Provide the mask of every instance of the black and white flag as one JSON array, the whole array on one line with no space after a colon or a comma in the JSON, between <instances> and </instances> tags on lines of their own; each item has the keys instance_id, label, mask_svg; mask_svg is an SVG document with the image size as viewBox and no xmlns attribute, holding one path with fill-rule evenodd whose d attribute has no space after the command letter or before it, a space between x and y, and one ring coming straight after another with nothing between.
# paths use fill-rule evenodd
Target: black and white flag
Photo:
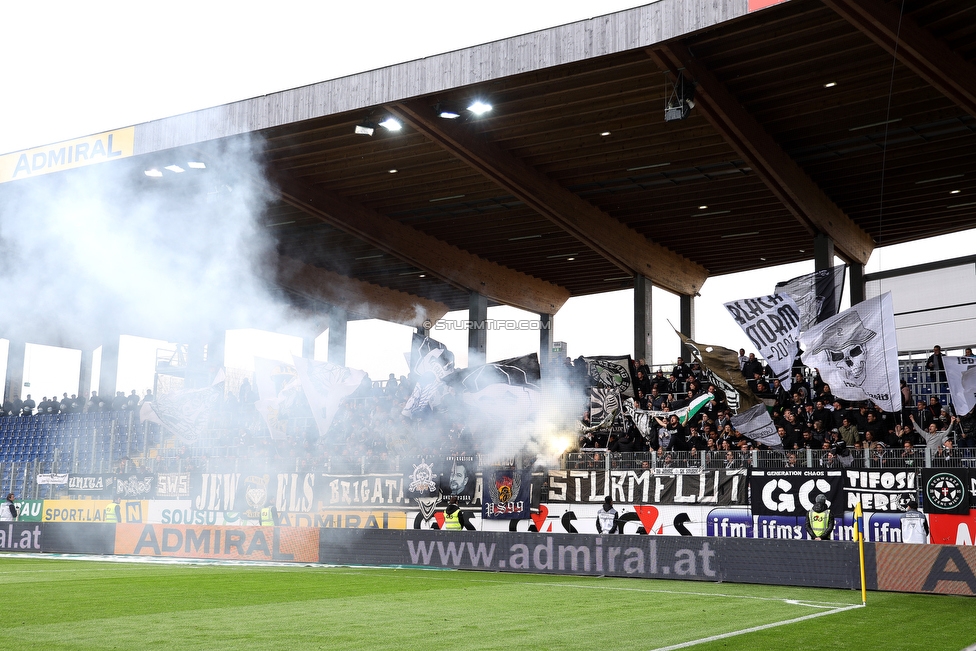
<instances>
[{"instance_id":1,"label":"black and white flag","mask_svg":"<svg viewBox=\"0 0 976 651\"><path fill-rule=\"evenodd\" d=\"M414 333L412 341L410 368L416 383L413 390L402 411L402 415L415 417L430 409L436 409L448 388L445 379L455 372L454 356L443 343Z\"/></svg>"},{"instance_id":2,"label":"black and white flag","mask_svg":"<svg viewBox=\"0 0 976 651\"><path fill-rule=\"evenodd\" d=\"M976 357L946 357L942 359L951 394L952 404L957 414L962 415L968 414L976 404Z\"/></svg>"},{"instance_id":3,"label":"black and white flag","mask_svg":"<svg viewBox=\"0 0 976 651\"><path fill-rule=\"evenodd\" d=\"M846 265L838 265L830 269L817 271L776 284L774 292L787 294L792 297L798 307L800 315L800 331L805 331L814 325L822 322L839 312L845 277Z\"/></svg>"},{"instance_id":4,"label":"black and white flag","mask_svg":"<svg viewBox=\"0 0 976 651\"><path fill-rule=\"evenodd\" d=\"M587 372L592 386L597 389L604 389L624 397L635 398L636 394L634 388L634 383L631 373L630 356L599 356L595 357L583 357L587 365Z\"/></svg>"},{"instance_id":5,"label":"black and white flag","mask_svg":"<svg viewBox=\"0 0 976 651\"><path fill-rule=\"evenodd\" d=\"M800 330L800 317L797 305L789 294L779 293L772 295L734 301L723 304L727 310L768 364L784 389L789 390L791 386L791 370L798 351L797 346Z\"/></svg>"},{"instance_id":6,"label":"black and white flag","mask_svg":"<svg viewBox=\"0 0 976 651\"><path fill-rule=\"evenodd\" d=\"M802 360L805 365L819 369L823 381L829 385L834 395L846 400L871 400L885 411L896 412L902 408L898 369L898 353L892 301L890 292L860 303L801 334Z\"/></svg>"},{"instance_id":7,"label":"black and white flag","mask_svg":"<svg viewBox=\"0 0 976 651\"><path fill-rule=\"evenodd\" d=\"M764 404L757 404L751 408L731 417L731 421L734 428L742 433L746 438L755 441L775 450L783 450L783 444L777 433L777 429Z\"/></svg>"}]
</instances>

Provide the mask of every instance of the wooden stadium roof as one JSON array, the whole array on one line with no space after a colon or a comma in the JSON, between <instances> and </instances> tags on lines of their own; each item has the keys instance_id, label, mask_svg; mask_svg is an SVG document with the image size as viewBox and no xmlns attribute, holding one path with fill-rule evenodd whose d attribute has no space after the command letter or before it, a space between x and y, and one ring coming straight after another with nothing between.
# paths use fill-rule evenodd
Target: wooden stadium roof
<instances>
[{"instance_id":1,"label":"wooden stadium roof","mask_svg":"<svg viewBox=\"0 0 976 651\"><path fill-rule=\"evenodd\" d=\"M300 302L342 304L347 293L365 292L402 310L424 299L429 314L467 307L471 291L533 312L554 313L568 297L632 287L636 273L673 292L694 295L709 275L728 274L812 258L815 233L832 236L838 256L864 264L874 247L972 228L976 215L976 4L969 0L904 0L866 0L792 0L750 12L749 0L661 0L644 7L353 76L136 126L133 153L140 166L161 166L214 140L248 137L257 141L277 198L262 219L278 240L281 285ZM693 107L685 120L665 122L665 109L678 73L696 84ZM378 316L416 325L417 318L351 307L354 317ZM491 104L492 111L476 118L467 108L476 98ZM398 132L374 125L392 115L404 125ZM372 137L353 132L367 121L376 127ZM457 119L440 118L441 110L457 111Z\"/></svg>"}]
</instances>

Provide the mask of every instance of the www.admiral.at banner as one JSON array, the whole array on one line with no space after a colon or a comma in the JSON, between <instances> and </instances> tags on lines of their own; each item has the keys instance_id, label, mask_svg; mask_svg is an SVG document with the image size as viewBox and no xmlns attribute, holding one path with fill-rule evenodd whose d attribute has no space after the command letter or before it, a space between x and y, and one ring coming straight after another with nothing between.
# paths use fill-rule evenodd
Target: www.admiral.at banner
<instances>
[{"instance_id":1,"label":"www.admiral.at banner","mask_svg":"<svg viewBox=\"0 0 976 651\"><path fill-rule=\"evenodd\" d=\"M842 516L845 510L844 489L844 473L840 470L753 470L750 476L751 506L753 515L770 515L801 516L812 508L817 495L822 494L826 496L831 513L835 516Z\"/></svg>"}]
</instances>

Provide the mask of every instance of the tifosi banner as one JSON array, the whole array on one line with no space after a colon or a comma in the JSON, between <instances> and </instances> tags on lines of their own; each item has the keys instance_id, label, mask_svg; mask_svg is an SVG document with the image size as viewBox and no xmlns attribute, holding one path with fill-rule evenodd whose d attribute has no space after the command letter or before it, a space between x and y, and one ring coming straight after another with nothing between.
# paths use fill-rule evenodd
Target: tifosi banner
<instances>
[{"instance_id":1,"label":"tifosi banner","mask_svg":"<svg viewBox=\"0 0 976 651\"><path fill-rule=\"evenodd\" d=\"M751 507L754 515L775 515L802 516L812 508L817 495L822 494L826 496L831 513L835 516L843 515L845 505L844 496L844 474L842 470L753 470L750 477Z\"/></svg>"},{"instance_id":2,"label":"tifosi banner","mask_svg":"<svg viewBox=\"0 0 976 651\"><path fill-rule=\"evenodd\" d=\"M851 511L860 501L863 511L888 512L901 512L909 499L917 499L918 486L916 469L903 468L887 470L848 469L844 471L846 491L846 508Z\"/></svg>"},{"instance_id":3,"label":"tifosi banner","mask_svg":"<svg viewBox=\"0 0 976 651\"><path fill-rule=\"evenodd\" d=\"M550 471L548 478L549 502L589 503L601 502L609 495L614 502L633 504L682 504L743 505L747 503L745 471L716 470L703 473L685 474L661 474L646 470L596 471L577 470Z\"/></svg>"}]
</instances>

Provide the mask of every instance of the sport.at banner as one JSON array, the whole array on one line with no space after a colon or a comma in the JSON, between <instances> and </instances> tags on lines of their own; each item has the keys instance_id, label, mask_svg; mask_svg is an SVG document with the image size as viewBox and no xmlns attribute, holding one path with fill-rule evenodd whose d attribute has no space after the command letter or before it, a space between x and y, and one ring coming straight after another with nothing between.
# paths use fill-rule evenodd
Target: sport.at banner
<instances>
[{"instance_id":1,"label":"sport.at banner","mask_svg":"<svg viewBox=\"0 0 976 651\"><path fill-rule=\"evenodd\" d=\"M976 357L946 357L942 360L951 395L952 403L956 413L960 415L968 414L976 404Z\"/></svg>"},{"instance_id":2,"label":"sport.at banner","mask_svg":"<svg viewBox=\"0 0 976 651\"><path fill-rule=\"evenodd\" d=\"M760 354L766 361L781 384L788 391L791 387L791 370L798 351L797 347L800 331L800 318L797 305L788 294L783 293L747 299L742 299L724 304L725 308L747 336Z\"/></svg>"},{"instance_id":3,"label":"sport.at banner","mask_svg":"<svg viewBox=\"0 0 976 651\"><path fill-rule=\"evenodd\" d=\"M834 396L853 401L871 400L885 411L898 412L901 408L901 394L899 384L897 343L891 292L859 303L801 334L802 362L809 367L818 368L823 381L830 386Z\"/></svg>"}]
</instances>

